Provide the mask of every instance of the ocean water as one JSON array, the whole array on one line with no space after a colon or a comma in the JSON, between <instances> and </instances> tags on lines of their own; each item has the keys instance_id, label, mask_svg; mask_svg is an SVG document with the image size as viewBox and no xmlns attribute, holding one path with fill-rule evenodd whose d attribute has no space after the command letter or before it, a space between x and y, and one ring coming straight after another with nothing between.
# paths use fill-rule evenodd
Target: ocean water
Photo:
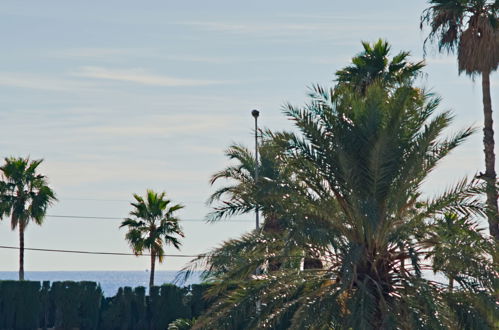
<instances>
[{"instance_id":1,"label":"ocean water","mask_svg":"<svg viewBox=\"0 0 499 330\"><path fill-rule=\"evenodd\" d=\"M149 283L149 272L145 271L27 271L25 274L25 280L38 281L92 281L99 283L106 297L115 295L119 288L127 286L132 287L143 286L147 288ZM176 271L155 271L155 285L159 285L173 282L177 273ZM0 280L18 280L18 271L0 271ZM183 285L195 284L200 282L199 273L192 275L190 279Z\"/></svg>"}]
</instances>

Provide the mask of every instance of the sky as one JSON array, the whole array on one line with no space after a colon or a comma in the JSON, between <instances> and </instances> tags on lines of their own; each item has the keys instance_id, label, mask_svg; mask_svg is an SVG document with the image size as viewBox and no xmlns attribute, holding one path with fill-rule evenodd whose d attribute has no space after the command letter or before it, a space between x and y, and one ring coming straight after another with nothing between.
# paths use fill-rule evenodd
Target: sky
<instances>
[{"instance_id":1,"label":"sky","mask_svg":"<svg viewBox=\"0 0 499 330\"><path fill-rule=\"evenodd\" d=\"M220 245L224 240L235 238L254 227L254 214L248 214L215 225L203 221L209 210L206 200L215 189L208 184L210 176L228 164L223 151L233 142L253 147L253 121L251 109L260 109L260 126L276 130L292 128L280 111L286 102L299 106L307 101L307 88L314 83L332 87L335 71L349 64L349 59L361 50L361 41L389 40L393 53L407 49L415 62L423 59L423 43L427 31L419 30L419 18L426 5L425 1L245 1L76 1L4 1L0 3L0 32L3 50L0 55L0 157L29 155L33 159L44 158L41 168L60 200L48 210L43 226L29 225L26 232L26 248L37 248L115 252L130 252L119 221L129 213L133 193L144 194L147 189L165 191L172 200L186 206L179 214L186 235L180 252L169 247L165 253L199 254ZM481 80L458 75L455 57L438 54L433 46L427 49L425 75L418 83L442 97L441 111L452 109L456 117L449 133L471 125L482 127ZM25 270L146 270L150 262L145 257L84 255L25 251ZM480 131L451 154L429 178L423 188L428 195L443 191L459 179L472 176L483 168L482 144ZM18 246L18 233L11 230L8 218L0 222L0 246ZM0 270L18 270L18 250L0 249ZM178 270L190 259L167 257L157 270ZM499 106L499 75L495 72L491 78L493 108ZM73 216L104 217L117 219L80 219Z\"/></svg>"}]
</instances>

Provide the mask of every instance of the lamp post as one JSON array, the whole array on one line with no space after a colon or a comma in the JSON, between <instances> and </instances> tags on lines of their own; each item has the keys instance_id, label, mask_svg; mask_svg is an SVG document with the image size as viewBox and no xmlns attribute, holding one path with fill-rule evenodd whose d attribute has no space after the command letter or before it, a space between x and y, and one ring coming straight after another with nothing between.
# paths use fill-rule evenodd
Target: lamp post
<instances>
[{"instance_id":1,"label":"lamp post","mask_svg":"<svg viewBox=\"0 0 499 330\"><path fill-rule=\"evenodd\" d=\"M255 188L257 188L258 181L259 177L258 154L258 122L257 122L259 115L259 111L255 109L251 111L251 115L254 117L255 121ZM255 198L255 211L256 229L259 229L259 207L258 203Z\"/></svg>"},{"instance_id":2,"label":"lamp post","mask_svg":"<svg viewBox=\"0 0 499 330\"><path fill-rule=\"evenodd\" d=\"M258 122L257 122L259 115L259 111L255 109L251 111L251 113L255 120L255 194L257 195L259 173L258 154ZM255 196L255 211L256 229L259 230L259 207L257 199L257 196ZM261 301L259 298L256 302L256 314L259 315L261 311ZM255 273L257 276L262 273L260 267L258 267Z\"/></svg>"}]
</instances>

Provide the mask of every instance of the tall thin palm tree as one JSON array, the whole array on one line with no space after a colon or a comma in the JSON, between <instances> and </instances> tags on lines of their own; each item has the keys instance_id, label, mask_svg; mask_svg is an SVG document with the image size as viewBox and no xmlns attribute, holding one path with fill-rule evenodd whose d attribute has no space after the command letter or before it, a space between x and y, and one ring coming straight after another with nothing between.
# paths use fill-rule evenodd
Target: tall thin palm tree
<instances>
[{"instance_id":1,"label":"tall thin palm tree","mask_svg":"<svg viewBox=\"0 0 499 330\"><path fill-rule=\"evenodd\" d=\"M337 71L336 74L337 88L348 86L365 95L367 87L376 82L384 84L388 89L404 83L409 83L421 73L421 70L425 65L423 61L414 63L407 60L411 53L407 51L401 51L391 59L389 58L391 47L387 41L380 39L372 44L365 42L361 42L364 50L351 59L352 64Z\"/></svg>"},{"instance_id":2,"label":"tall thin palm tree","mask_svg":"<svg viewBox=\"0 0 499 330\"><path fill-rule=\"evenodd\" d=\"M42 163L43 159L30 161L30 158L20 158L10 157L5 159L5 164L0 167L2 174L0 181L0 218L10 216L12 231L19 227L19 242L20 246L19 259L19 280L24 280L24 233L30 221L34 221L38 225L42 224L48 207L57 200L53 191L48 185L47 178L43 175L37 173L38 166Z\"/></svg>"},{"instance_id":3,"label":"tall thin palm tree","mask_svg":"<svg viewBox=\"0 0 499 330\"><path fill-rule=\"evenodd\" d=\"M485 160L485 172L479 175L487 184L487 204L490 210L487 214L490 234L499 242L499 228L498 195L496 181L493 122L490 86L490 74L497 69L499 62L499 1L475 0L429 0L430 7L425 10L421 17L421 29L425 23L430 26L430 32L425 42L436 42L440 52L457 53L458 57L458 67L459 75L463 72L472 77L479 74L482 76L483 111L484 117L483 137Z\"/></svg>"},{"instance_id":4,"label":"tall thin palm tree","mask_svg":"<svg viewBox=\"0 0 499 330\"><path fill-rule=\"evenodd\" d=\"M145 198L135 194L133 196L136 201L131 203L134 209L130 213L130 218L126 218L121 224L120 228L127 227L128 231L125 237L129 243L133 251L137 256L143 254L144 250L150 251L150 262L151 266L149 287L154 286L155 264L157 259L162 263L164 256L164 246L173 245L176 249L180 249L181 243L178 237L185 237L177 217L173 214L184 207L180 204L171 205L171 200L167 199L165 192L157 193L151 190L147 190Z\"/></svg>"}]
</instances>

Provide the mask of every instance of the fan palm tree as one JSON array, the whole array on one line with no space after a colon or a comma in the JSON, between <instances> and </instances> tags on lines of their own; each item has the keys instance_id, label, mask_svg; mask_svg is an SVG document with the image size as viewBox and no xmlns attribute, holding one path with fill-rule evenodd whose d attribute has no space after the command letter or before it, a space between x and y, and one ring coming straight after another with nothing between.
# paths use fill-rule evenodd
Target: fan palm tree
<instances>
[{"instance_id":1,"label":"fan palm tree","mask_svg":"<svg viewBox=\"0 0 499 330\"><path fill-rule=\"evenodd\" d=\"M451 255L446 248L451 242L435 242L436 234L446 229L445 220L452 213L463 219L483 214L483 204L477 195L481 190L481 183L464 181L442 195L431 199L422 198L420 186L439 161L471 134L472 129L465 129L448 138L442 138L441 134L451 121L450 113L435 114L440 100L410 86L401 86L389 91L378 83L366 88L365 97L359 99L357 91L315 88L311 102L304 108L286 107L285 112L295 123L301 134L283 132L274 134L276 138L287 142L288 148L285 154L296 167L293 176L317 203L305 203L303 198L296 198L294 203L283 202L287 221L280 241L265 232L255 232L234 240L194 261L193 266L206 261L215 273L207 278L215 284L211 293L220 298L193 328L244 329L266 328L317 329L415 329L471 328L470 324L479 324L484 329L491 329L497 321L499 310L493 303L495 268L480 249L479 257L468 252L462 256L468 259L450 269L439 261ZM325 265L323 270L300 271L297 267L282 267L275 272L254 276L254 280L248 282L248 277L256 266L269 258L267 251L272 250L272 257L278 257L291 263L298 258L297 242L306 242L311 249L319 252ZM453 291L445 284L423 277L423 270L443 271L459 284ZM481 247L493 248L483 236L477 235ZM454 240L457 244L453 252L457 253L468 243ZM472 231L476 223L467 219L463 226Z\"/></svg>"},{"instance_id":2,"label":"fan palm tree","mask_svg":"<svg viewBox=\"0 0 499 330\"><path fill-rule=\"evenodd\" d=\"M337 89L346 86L353 88L364 96L367 87L376 82L383 83L386 87L391 88L401 84L410 82L421 73L421 69L425 66L423 61L415 63L408 62L409 52L405 51L401 51L390 60L389 57L391 47L387 41L380 39L372 44L365 42L361 42L364 50L351 59L352 64L336 72Z\"/></svg>"},{"instance_id":3,"label":"fan palm tree","mask_svg":"<svg viewBox=\"0 0 499 330\"><path fill-rule=\"evenodd\" d=\"M43 175L37 173L37 169L43 160L34 160L32 161L28 158L20 158L10 157L5 159L5 164L0 167L2 174L0 181L0 218L11 217L11 225L12 231L19 227L19 242L20 246L19 257L19 280L24 280L24 233L30 221L34 221L38 225L42 224L48 207L57 200L53 191L48 185L47 178Z\"/></svg>"},{"instance_id":4,"label":"fan palm tree","mask_svg":"<svg viewBox=\"0 0 499 330\"><path fill-rule=\"evenodd\" d=\"M483 138L485 158L485 172L479 176L487 182L487 204L489 208L488 217L490 234L499 242L499 218L496 182L493 121L490 88L490 74L497 69L499 62L499 1L475 0L429 0L430 7L425 10L421 18L421 29L425 23L430 26L430 33L425 42L437 42L439 51L445 51L452 53L457 53L459 74L463 72L472 77L480 73L482 77L483 108L484 116Z\"/></svg>"},{"instance_id":5,"label":"fan palm tree","mask_svg":"<svg viewBox=\"0 0 499 330\"><path fill-rule=\"evenodd\" d=\"M173 214L184 207L179 204L171 205L171 201L166 198L166 194L163 192L159 194L151 190L147 190L145 198L135 194L133 196L136 201L131 203L134 209L130 213L130 218L126 218L122 223L120 227L127 227L128 231L125 237L129 243L133 251L137 256L143 254L144 250L150 251L150 258L151 266L149 288L154 285L155 262L157 258L162 263L164 256L164 246L173 245L176 249L180 249L181 243L178 237L184 237L184 234L179 224L179 219Z\"/></svg>"}]
</instances>

